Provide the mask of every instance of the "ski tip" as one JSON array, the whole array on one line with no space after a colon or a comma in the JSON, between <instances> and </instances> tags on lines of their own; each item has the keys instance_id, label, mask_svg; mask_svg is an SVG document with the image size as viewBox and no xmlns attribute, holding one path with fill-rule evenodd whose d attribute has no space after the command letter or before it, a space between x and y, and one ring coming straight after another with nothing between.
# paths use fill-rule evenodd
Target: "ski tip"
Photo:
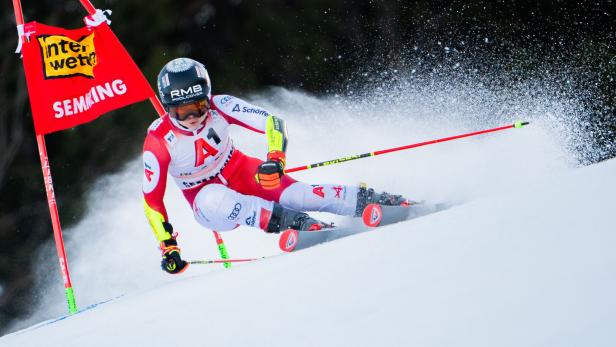
<instances>
[{"instance_id":1,"label":"ski tip","mask_svg":"<svg viewBox=\"0 0 616 347\"><path fill-rule=\"evenodd\" d=\"M299 238L299 236L297 230L289 229L288 229L283 232L282 233L279 240L279 247L282 251L287 252L292 252L295 248L297 245Z\"/></svg>"},{"instance_id":2,"label":"ski tip","mask_svg":"<svg viewBox=\"0 0 616 347\"><path fill-rule=\"evenodd\" d=\"M382 207L378 204L368 204L364 209L362 216L363 221L366 226L371 227L376 227L380 224L383 217Z\"/></svg>"}]
</instances>

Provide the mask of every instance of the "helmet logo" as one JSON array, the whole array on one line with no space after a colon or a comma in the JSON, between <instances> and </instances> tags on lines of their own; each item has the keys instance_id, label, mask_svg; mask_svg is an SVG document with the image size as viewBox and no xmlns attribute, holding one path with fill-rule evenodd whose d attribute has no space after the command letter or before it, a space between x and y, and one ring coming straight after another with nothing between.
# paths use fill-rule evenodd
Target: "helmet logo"
<instances>
[{"instance_id":1,"label":"helmet logo","mask_svg":"<svg viewBox=\"0 0 616 347\"><path fill-rule=\"evenodd\" d=\"M166 72L162 78L162 87L165 88L169 86L170 84L169 78L169 74L167 73Z\"/></svg>"},{"instance_id":2,"label":"helmet logo","mask_svg":"<svg viewBox=\"0 0 616 347\"><path fill-rule=\"evenodd\" d=\"M183 58L176 58L167 64L166 67L168 71L176 73L185 71L191 68L194 64L194 63L191 59Z\"/></svg>"},{"instance_id":3,"label":"helmet logo","mask_svg":"<svg viewBox=\"0 0 616 347\"><path fill-rule=\"evenodd\" d=\"M170 94L172 101L176 101L180 100L189 99L195 96L195 94L199 94L203 92L203 88L201 85L197 84L190 87L186 89L182 89L182 88L174 90L171 90Z\"/></svg>"}]
</instances>

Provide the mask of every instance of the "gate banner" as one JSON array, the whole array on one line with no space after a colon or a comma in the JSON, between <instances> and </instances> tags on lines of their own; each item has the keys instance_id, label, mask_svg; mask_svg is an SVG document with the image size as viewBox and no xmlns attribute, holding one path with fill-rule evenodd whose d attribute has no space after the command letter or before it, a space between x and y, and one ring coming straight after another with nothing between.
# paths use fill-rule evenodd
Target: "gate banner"
<instances>
[{"instance_id":1,"label":"gate banner","mask_svg":"<svg viewBox=\"0 0 616 347\"><path fill-rule=\"evenodd\" d=\"M36 135L41 135L73 127L91 121L108 112L151 97L154 93L140 70L106 23L70 30L34 22L24 24L24 31L27 36L22 49L23 59Z\"/></svg>"}]
</instances>

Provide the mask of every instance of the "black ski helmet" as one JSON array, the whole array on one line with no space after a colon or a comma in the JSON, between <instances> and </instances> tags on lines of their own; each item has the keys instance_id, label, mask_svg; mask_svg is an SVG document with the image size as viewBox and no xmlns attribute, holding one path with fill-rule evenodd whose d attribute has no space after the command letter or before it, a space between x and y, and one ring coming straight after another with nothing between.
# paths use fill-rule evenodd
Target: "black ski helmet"
<instances>
[{"instance_id":1,"label":"black ski helmet","mask_svg":"<svg viewBox=\"0 0 616 347\"><path fill-rule=\"evenodd\" d=\"M157 85L162 104L168 110L169 106L175 106L207 99L208 103L211 96L211 85L208 73L203 64L190 58L176 58L165 65L161 70L157 79Z\"/></svg>"}]
</instances>

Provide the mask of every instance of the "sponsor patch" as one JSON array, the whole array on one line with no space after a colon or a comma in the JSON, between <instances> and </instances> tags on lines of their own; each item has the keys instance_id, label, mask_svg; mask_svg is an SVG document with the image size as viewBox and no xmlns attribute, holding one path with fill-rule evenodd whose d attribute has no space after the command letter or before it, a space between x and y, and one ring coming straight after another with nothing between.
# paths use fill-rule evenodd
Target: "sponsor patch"
<instances>
[{"instance_id":1,"label":"sponsor patch","mask_svg":"<svg viewBox=\"0 0 616 347\"><path fill-rule=\"evenodd\" d=\"M245 224L248 226L254 227L256 220L256 211L253 211L253 215L247 218L246 217Z\"/></svg>"},{"instance_id":2,"label":"sponsor patch","mask_svg":"<svg viewBox=\"0 0 616 347\"><path fill-rule=\"evenodd\" d=\"M268 112L267 112L264 110L256 108L243 107L242 110L243 113L251 113L266 116L268 116ZM235 112L235 109L234 110Z\"/></svg>"},{"instance_id":3,"label":"sponsor patch","mask_svg":"<svg viewBox=\"0 0 616 347\"><path fill-rule=\"evenodd\" d=\"M89 78L94 78L93 68L98 64L94 42L94 31L92 33L76 41L62 35L52 35L40 36L37 38L40 44L43 64L43 71L45 79L58 78L63 78L75 76L81 76Z\"/></svg>"},{"instance_id":4,"label":"sponsor patch","mask_svg":"<svg viewBox=\"0 0 616 347\"><path fill-rule=\"evenodd\" d=\"M171 130L164 136L165 140L170 144L174 144L172 143L175 141L176 137L172 130Z\"/></svg>"},{"instance_id":5,"label":"sponsor patch","mask_svg":"<svg viewBox=\"0 0 616 347\"><path fill-rule=\"evenodd\" d=\"M144 173L142 186L144 194L151 193L156 187L159 181L160 177L160 168L159 163L155 155L150 151L143 152Z\"/></svg>"},{"instance_id":6,"label":"sponsor patch","mask_svg":"<svg viewBox=\"0 0 616 347\"><path fill-rule=\"evenodd\" d=\"M371 213L371 215L370 222L373 224L378 221L379 221L381 217L381 213L377 210L379 209L373 209Z\"/></svg>"},{"instance_id":7,"label":"sponsor patch","mask_svg":"<svg viewBox=\"0 0 616 347\"><path fill-rule=\"evenodd\" d=\"M291 252L296 246L298 242L298 233L297 231L292 229L287 229L289 230L284 231L281 236L279 240L279 248L283 251L287 252Z\"/></svg>"},{"instance_id":8,"label":"sponsor patch","mask_svg":"<svg viewBox=\"0 0 616 347\"><path fill-rule=\"evenodd\" d=\"M127 91L127 87L123 80L117 79L113 81L94 86L88 90L85 94L76 97L54 102L52 106L54 112L54 118L58 119L80 114L91 109L96 104L109 98L113 98L120 95L124 95Z\"/></svg>"},{"instance_id":9,"label":"sponsor patch","mask_svg":"<svg viewBox=\"0 0 616 347\"><path fill-rule=\"evenodd\" d=\"M220 104L224 105L228 102L234 99L232 96L228 95L225 96L220 99Z\"/></svg>"},{"instance_id":10,"label":"sponsor patch","mask_svg":"<svg viewBox=\"0 0 616 347\"><path fill-rule=\"evenodd\" d=\"M152 180L152 176L154 175L154 171L152 171L148 164L145 164L145 177L148 182L151 182Z\"/></svg>"},{"instance_id":11,"label":"sponsor patch","mask_svg":"<svg viewBox=\"0 0 616 347\"><path fill-rule=\"evenodd\" d=\"M236 220L242 208L242 206L240 203L236 203L232 211L227 218L229 220Z\"/></svg>"},{"instance_id":12,"label":"sponsor patch","mask_svg":"<svg viewBox=\"0 0 616 347\"><path fill-rule=\"evenodd\" d=\"M362 218L365 225L371 227L375 227L379 225L381 221L383 216L381 207L377 204L369 204L364 210L362 214Z\"/></svg>"},{"instance_id":13,"label":"sponsor patch","mask_svg":"<svg viewBox=\"0 0 616 347\"><path fill-rule=\"evenodd\" d=\"M180 88L180 89L171 90L170 95L172 101L179 101L183 100L192 99L203 95L203 88L200 84L196 84L185 89Z\"/></svg>"},{"instance_id":14,"label":"sponsor patch","mask_svg":"<svg viewBox=\"0 0 616 347\"><path fill-rule=\"evenodd\" d=\"M208 179L202 179L204 180L200 180L191 182L187 181L183 181L182 184L185 188L191 188L199 185L207 180Z\"/></svg>"},{"instance_id":15,"label":"sponsor patch","mask_svg":"<svg viewBox=\"0 0 616 347\"><path fill-rule=\"evenodd\" d=\"M165 88L169 86L170 84L169 78L169 74L167 73L166 72L163 76L162 81L162 87Z\"/></svg>"},{"instance_id":16,"label":"sponsor patch","mask_svg":"<svg viewBox=\"0 0 616 347\"><path fill-rule=\"evenodd\" d=\"M177 58L168 63L167 68L170 72L172 72L176 73L185 71L191 68L193 65L192 61L186 58Z\"/></svg>"},{"instance_id":17,"label":"sponsor patch","mask_svg":"<svg viewBox=\"0 0 616 347\"><path fill-rule=\"evenodd\" d=\"M336 186L338 187L332 187L332 188L335 192L335 198L341 198L341 192L345 189L341 186Z\"/></svg>"}]
</instances>

